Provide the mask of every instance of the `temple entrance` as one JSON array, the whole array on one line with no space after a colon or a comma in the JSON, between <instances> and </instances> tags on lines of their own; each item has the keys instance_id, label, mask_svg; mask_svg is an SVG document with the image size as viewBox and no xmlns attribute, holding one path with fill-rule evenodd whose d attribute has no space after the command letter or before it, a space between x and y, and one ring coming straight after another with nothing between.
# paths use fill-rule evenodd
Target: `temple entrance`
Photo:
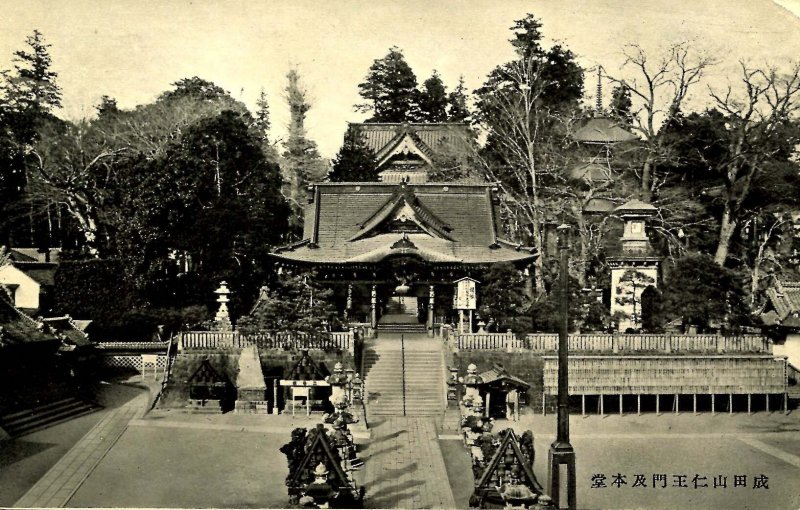
<instances>
[{"instance_id":1,"label":"temple entrance","mask_svg":"<svg viewBox=\"0 0 800 510\"><path fill-rule=\"evenodd\" d=\"M420 322L419 317L419 304L416 296L391 296L388 301L384 313L379 322L382 323L409 324L416 324Z\"/></svg>"}]
</instances>

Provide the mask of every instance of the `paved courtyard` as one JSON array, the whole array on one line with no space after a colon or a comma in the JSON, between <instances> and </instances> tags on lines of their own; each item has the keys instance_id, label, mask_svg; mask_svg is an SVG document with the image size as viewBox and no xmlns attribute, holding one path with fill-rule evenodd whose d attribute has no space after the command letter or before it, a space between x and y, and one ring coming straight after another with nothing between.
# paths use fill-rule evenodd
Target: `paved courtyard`
<instances>
[{"instance_id":1,"label":"paved courtyard","mask_svg":"<svg viewBox=\"0 0 800 510\"><path fill-rule=\"evenodd\" d=\"M571 417L571 434L577 454L578 495L580 508L800 508L800 494L796 487L800 476L800 427L797 414L759 413L751 415L644 415ZM78 463L78 452L70 451L62 460L66 469L43 476L41 486L51 477L76 485L65 503L50 499L47 506L92 507L184 507L215 508L286 507L287 497L283 482L287 472L285 458L278 450L295 426L314 426L320 416L194 415L161 411L140 419L134 412L128 426L98 460L89 453ZM411 508L462 507L467 503L472 480L467 454L450 432L438 433L430 419L396 417L372 424L371 440L362 432L357 435L366 464L355 478L366 487L367 508ZM510 425L519 430L532 429L536 435L535 473L545 486L547 451L556 425L553 416L527 415L519 423L496 422L496 431ZM723 476L727 486L714 488L714 480L721 484ZM13 469L14 462L4 464L3 470Z\"/></svg>"}]
</instances>

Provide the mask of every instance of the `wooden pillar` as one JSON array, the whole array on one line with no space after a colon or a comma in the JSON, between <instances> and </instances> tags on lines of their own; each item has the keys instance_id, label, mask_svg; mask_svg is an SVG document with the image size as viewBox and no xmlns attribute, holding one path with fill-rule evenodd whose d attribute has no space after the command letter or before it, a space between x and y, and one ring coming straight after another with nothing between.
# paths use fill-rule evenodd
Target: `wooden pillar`
<instances>
[{"instance_id":1,"label":"wooden pillar","mask_svg":"<svg viewBox=\"0 0 800 510\"><path fill-rule=\"evenodd\" d=\"M585 394L582 394L581 396L581 400L582 416L584 416L586 415L585 408Z\"/></svg>"},{"instance_id":2,"label":"wooden pillar","mask_svg":"<svg viewBox=\"0 0 800 510\"><path fill-rule=\"evenodd\" d=\"M656 394L656 414L659 415L660 413L660 395L658 394Z\"/></svg>"},{"instance_id":3,"label":"wooden pillar","mask_svg":"<svg viewBox=\"0 0 800 510\"><path fill-rule=\"evenodd\" d=\"M473 310L469 310L469 317L468 330L469 334L472 334L473 332Z\"/></svg>"},{"instance_id":4,"label":"wooden pillar","mask_svg":"<svg viewBox=\"0 0 800 510\"><path fill-rule=\"evenodd\" d=\"M747 413L750 414L751 414L751 395L749 392L747 395Z\"/></svg>"},{"instance_id":5,"label":"wooden pillar","mask_svg":"<svg viewBox=\"0 0 800 510\"><path fill-rule=\"evenodd\" d=\"M484 409L484 416L487 417L489 416L489 412L490 402L491 393L487 391L486 394L486 399Z\"/></svg>"},{"instance_id":6,"label":"wooden pillar","mask_svg":"<svg viewBox=\"0 0 800 510\"><path fill-rule=\"evenodd\" d=\"M715 394L712 393L711 396L711 412L713 416L715 413Z\"/></svg>"},{"instance_id":7,"label":"wooden pillar","mask_svg":"<svg viewBox=\"0 0 800 510\"><path fill-rule=\"evenodd\" d=\"M542 397L542 414L543 416L546 415L546 394L543 390Z\"/></svg>"},{"instance_id":8,"label":"wooden pillar","mask_svg":"<svg viewBox=\"0 0 800 510\"><path fill-rule=\"evenodd\" d=\"M637 394L637 415L641 415L641 394Z\"/></svg>"},{"instance_id":9,"label":"wooden pillar","mask_svg":"<svg viewBox=\"0 0 800 510\"><path fill-rule=\"evenodd\" d=\"M785 392L783 395L783 409L784 413L787 413L788 411L788 393Z\"/></svg>"},{"instance_id":10,"label":"wooden pillar","mask_svg":"<svg viewBox=\"0 0 800 510\"><path fill-rule=\"evenodd\" d=\"M729 393L729 414L731 414L733 413L732 404L732 393Z\"/></svg>"},{"instance_id":11,"label":"wooden pillar","mask_svg":"<svg viewBox=\"0 0 800 510\"><path fill-rule=\"evenodd\" d=\"M371 295L371 326L374 330L377 326L377 286L372 284Z\"/></svg>"},{"instance_id":12,"label":"wooden pillar","mask_svg":"<svg viewBox=\"0 0 800 510\"><path fill-rule=\"evenodd\" d=\"M622 415L623 413L623 395L621 394L619 394L619 415Z\"/></svg>"},{"instance_id":13,"label":"wooden pillar","mask_svg":"<svg viewBox=\"0 0 800 510\"><path fill-rule=\"evenodd\" d=\"M600 396L600 415L603 416L604 414L604 396L602 393Z\"/></svg>"},{"instance_id":14,"label":"wooden pillar","mask_svg":"<svg viewBox=\"0 0 800 510\"><path fill-rule=\"evenodd\" d=\"M769 394L765 394L765 408L766 412L770 413L769 398Z\"/></svg>"},{"instance_id":15,"label":"wooden pillar","mask_svg":"<svg viewBox=\"0 0 800 510\"><path fill-rule=\"evenodd\" d=\"M433 337L434 319L435 290L433 285L429 285L429 300L427 317L427 321L426 325L429 337Z\"/></svg>"},{"instance_id":16,"label":"wooden pillar","mask_svg":"<svg viewBox=\"0 0 800 510\"><path fill-rule=\"evenodd\" d=\"M464 325L463 327L464 319L464 310L460 309L459 310L459 316L458 333L460 334L464 334Z\"/></svg>"},{"instance_id":17,"label":"wooden pillar","mask_svg":"<svg viewBox=\"0 0 800 510\"><path fill-rule=\"evenodd\" d=\"M675 394L674 403L674 414L678 414L679 402L679 395L677 394Z\"/></svg>"},{"instance_id":18,"label":"wooden pillar","mask_svg":"<svg viewBox=\"0 0 800 510\"><path fill-rule=\"evenodd\" d=\"M697 414L697 394L693 394L693 410L694 414Z\"/></svg>"}]
</instances>

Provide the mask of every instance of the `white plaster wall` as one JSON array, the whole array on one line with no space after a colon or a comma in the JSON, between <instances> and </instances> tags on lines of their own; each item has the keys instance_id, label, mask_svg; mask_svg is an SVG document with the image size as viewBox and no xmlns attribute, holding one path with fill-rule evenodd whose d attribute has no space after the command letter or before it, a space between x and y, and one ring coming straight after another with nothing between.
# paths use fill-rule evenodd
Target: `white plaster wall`
<instances>
[{"instance_id":1,"label":"white plaster wall","mask_svg":"<svg viewBox=\"0 0 800 510\"><path fill-rule=\"evenodd\" d=\"M787 334L784 344L775 344L773 347L773 354L776 356L787 356L790 363L796 367L800 368L800 334Z\"/></svg>"},{"instance_id":2,"label":"white plaster wall","mask_svg":"<svg viewBox=\"0 0 800 510\"><path fill-rule=\"evenodd\" d=\"M15 267L10 264L0 268L0 284L13 284L18 285L14 294L14 303L16 307L21 308L39 309L40 284Z\"/></svg>"},{"instance_id":3,"label":"white plaster wall","mask_svg":"<svg viewBox=\"0 0 800 510\"><path fill-rule=\"evenodd\" d=\"M620 294L617 291L618 287L622 287L622 296L627 294L626 288L630 288L631 284L626 282L620 286L620 279L627 269L632 269L645 275L653 279L654 283L645 285L637 285L635 296L639 316L641 317L641 295L647 286L651 285L657 288L658 282L658 270L657 266L647 267L635 267L629 266L612 269L611 278L611 301L610 312L613 317L614 312L621 311L629 316L633 314L634 310L633 303L624 305L617 303L617 298ZM620 331L624 331L629 328L638 328L642 325L629 320L621 320L618 329Z\"/></svg>"}]
</instances>

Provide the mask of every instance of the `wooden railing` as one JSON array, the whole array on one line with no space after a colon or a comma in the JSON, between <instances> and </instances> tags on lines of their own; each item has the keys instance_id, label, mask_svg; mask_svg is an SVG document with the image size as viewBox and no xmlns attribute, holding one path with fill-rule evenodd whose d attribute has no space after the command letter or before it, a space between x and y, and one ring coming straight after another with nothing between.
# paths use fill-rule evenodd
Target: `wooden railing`
<instances>
[{"instance_id":1,"label":"wooden railing","mask_svg":"<svg viewBox=\"0 0 800 510\"><path fill-rule=\"evenodd\" d=\"M786 389L786 359L763 355L656 356L588 356L576 355L569 358L569 392L574 395L619 394L709 394L784 393ZM546 394L553 395L557 393L558 360L556 356L544 356L544 385Z\"/></svg>"},{"instance_id":2,"label":"wooden railing","mask_svg":"<svg viewBox=\"0 0 800 510\"><path fill-rule=\"evenodd\" d=\"M309 349L332 350L339 349L353 352L354 346L352 331L342 332L333 332L316 335L301 333L266 333L251 335L245 335L238 332L189 331L180 333L178 341L178 347L180 351L192 350L241 349L255 344L260 349Z\"/></svg>"}]
</instances>

